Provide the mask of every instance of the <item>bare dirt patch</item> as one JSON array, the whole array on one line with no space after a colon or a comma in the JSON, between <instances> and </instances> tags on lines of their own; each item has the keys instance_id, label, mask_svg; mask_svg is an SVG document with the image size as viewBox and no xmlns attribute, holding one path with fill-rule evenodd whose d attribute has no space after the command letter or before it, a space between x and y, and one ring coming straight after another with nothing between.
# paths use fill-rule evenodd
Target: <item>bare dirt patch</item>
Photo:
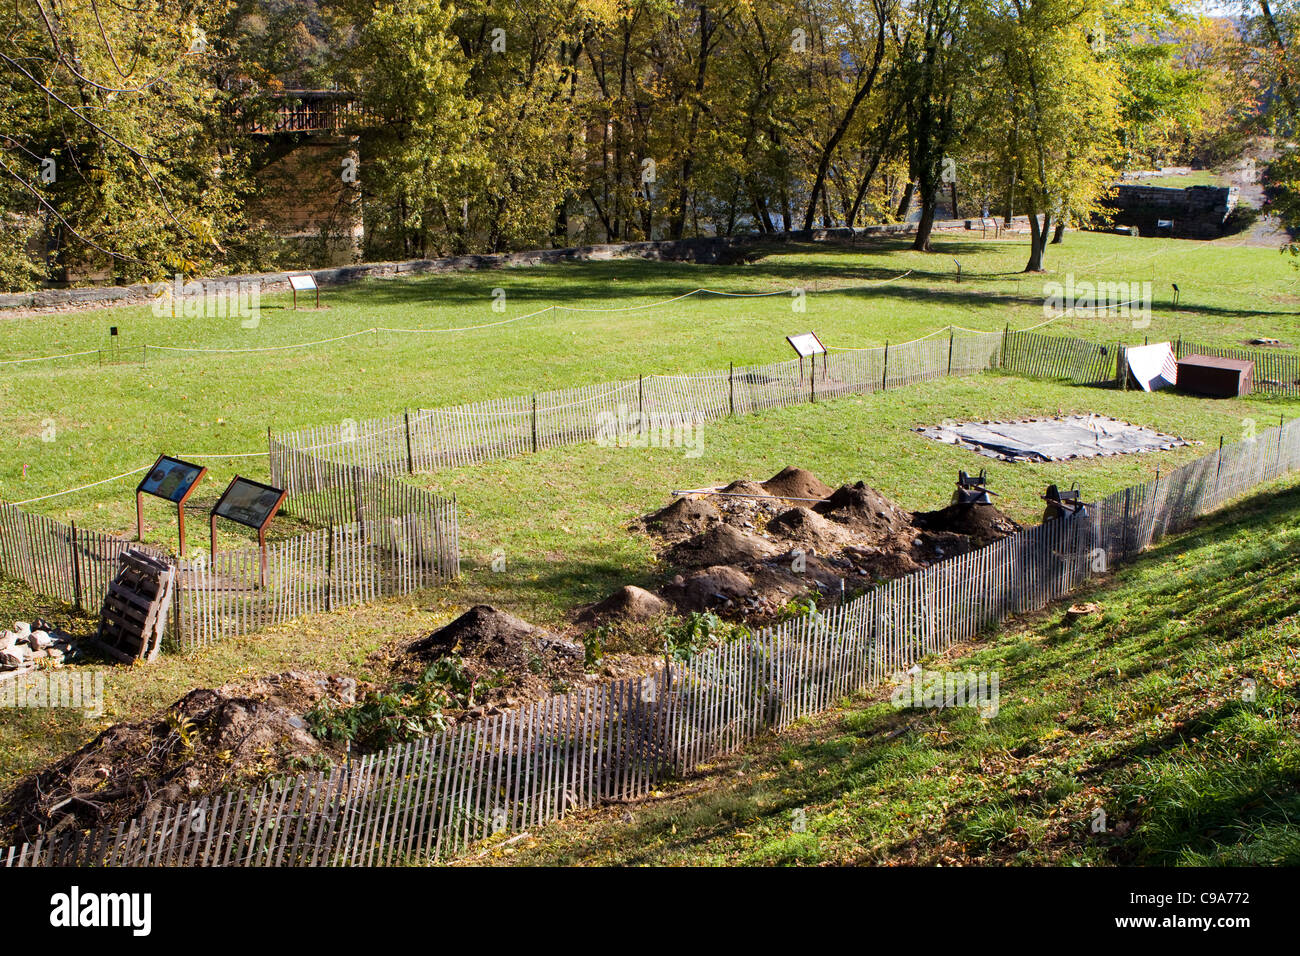
<instances>
[{"instance_id":1,"label":"bare dirt patch","mask_svg":"<svg viewBox=\"0 0 1300 956\"><path fill-rule=\"evenodd\" d=\"M305 716L324 700L347 705L356 699L359 684L353 679L312 672L289 672L242 683L191 691L166 709L143 721L114 724L78 751L21 780L0 801L0 829L13 843L34 839L37 834L112 825L161 808L188 802L202 795L244 785L277 773L295 773L329 764L342 755L336 749L312 736Z\"/></svg>"},{"instance_id":2,"label":"bare dirt patch","mask_svg":"<svg viewBox=\"0 0 1300 956\"><path fill-rule=\"evenodd\" d=\"M952 505L930 512L910 513L862 481L833 490L808 470L789 466L765 482L737 479L715 491L686 496L642 520L641 526L659 540L661 560L672 575L659 590L660 596L680 612L714 611L756 626L770 623L791 611L792 602L832 603L952 556L981 547L1017 531L1019 526L992 505Z\"/></svg>"}]
</instances>

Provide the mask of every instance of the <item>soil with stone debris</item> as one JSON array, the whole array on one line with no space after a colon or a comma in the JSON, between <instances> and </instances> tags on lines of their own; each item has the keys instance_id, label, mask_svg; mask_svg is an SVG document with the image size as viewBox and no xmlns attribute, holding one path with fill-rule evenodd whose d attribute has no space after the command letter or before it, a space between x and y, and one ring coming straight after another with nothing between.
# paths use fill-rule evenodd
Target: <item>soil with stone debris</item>
<instances>
[{"instance_id":1,"label":"soil with stone debris","mask_svg":"<svg viewBox=\"0 0 1300 956\"><path fill-rule=\"evenodd\" d=\"M356 680L320 673L290 672L211 689L196 689L147 720L114 724L78 751L22 779L0 799L0 838L19 843L63 831L112 825L161 808L186 803L202 795L244 786L278 773L294 774L331 763L342 754L310 734L305 716L321 702L351 704L359 693Z\"/></svg>"},{"instance_id":2,"label":"soil with stone debris","mask_svg":"<svg viewBox=\"0 0 1300 956\"><path fill-rule=\"evenodd\" d=\"M788 467L764 482L738 478L716 492L679 497L665 508L641 520L641 527L660 542L660 556L672 575L657 592L677 612L712 610L757 626L770 622L785 612L791 602L812 597L824 605L962 553L985 546L1020 529L993 505L949 506L934 511L911 513L863 482L832 488L806 469ZM598 624L613 607L615 596L586 610L578 625Z\"/></svg>"},{"instance_id":3,"label":"soil with stone debris","mask_svg":"<svg viewBox=\"0 0 1300 956\"><path fill-rule=\"evenodd\" d=\"M435 632L410 642L398 651L399 669L414 673L437 661L456 656L473 683L470 699L475 707L504 706L561 691L585 679L585 651L583 645L557 636L508 613L487 605L478 605Z\"/></svg>"}]
</instances>

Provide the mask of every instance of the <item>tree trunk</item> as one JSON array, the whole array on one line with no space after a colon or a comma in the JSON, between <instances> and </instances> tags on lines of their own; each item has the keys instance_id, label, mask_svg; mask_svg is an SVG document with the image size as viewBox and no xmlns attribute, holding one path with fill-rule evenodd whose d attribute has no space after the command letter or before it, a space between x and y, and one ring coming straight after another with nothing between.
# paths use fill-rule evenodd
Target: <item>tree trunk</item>
<instances>
[{"instance_id":1,"label":"tree trunk","mask_svg":"<svg viewBox=\"0 0 1300 956\"><path fill-rule=\"evenodd\" d=\"M1037 212L1030 210L1029 217L1031 229L1031 247L1029 260L1024 271L1029 272L1044 272L1043 264L1046 246L1051 226L1051 217L1050 212L1043 212L1041 226Z\"/></svg>"},{"instance_id":2,"label":"tree trunk","mask_svg":"<svg viewBox=\"0 0 1300 956\"><path fill-rule=\"evenodd\" d=\"M914 250L928 252L932 251L930 242L933 225L935 218L936 198L932 196L927 198L923 196L921 214L915 240L911 248Z\"/></svg>"},{"instance_id":3,"label":"tree trunk","mask_svg":"<svg viewBox=\"0 0 1300 956\"><path fill-rule=\"evenodd\" d=\"M1051 244L1062 244L1065 232L1065 222L1063 218L1056 224L1051 242Z\"/></svg>"},{"instance_id":4,"label":"tree trunk","mask_svg":"<svg viewBox=\"0 0 1300 956\"><path fill-rule=\"evenodd\" d=\"M909 212L915 187L915 182L909 181L906 185L899 205L895 215L897 221L904 222Z\"/></svg>"}]
</instances>

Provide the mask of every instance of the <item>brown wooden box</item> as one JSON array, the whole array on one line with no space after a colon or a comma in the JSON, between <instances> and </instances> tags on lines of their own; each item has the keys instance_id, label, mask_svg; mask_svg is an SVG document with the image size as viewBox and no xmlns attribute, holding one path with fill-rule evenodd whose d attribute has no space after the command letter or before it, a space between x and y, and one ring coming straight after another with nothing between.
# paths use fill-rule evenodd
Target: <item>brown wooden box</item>
<instances>
[{"instance_id":1,"label":"brown wooden box","mask_svg":"<svg viewBox=\"0 0 1300 956\"><path fill-rule=\"evenodd\" d=\"M1253 387L1253 361L1193 354L1178 361L1177 386L1180 390L1213 397L1236 397L1250 394Z\"/></svg>"}]
</instances>

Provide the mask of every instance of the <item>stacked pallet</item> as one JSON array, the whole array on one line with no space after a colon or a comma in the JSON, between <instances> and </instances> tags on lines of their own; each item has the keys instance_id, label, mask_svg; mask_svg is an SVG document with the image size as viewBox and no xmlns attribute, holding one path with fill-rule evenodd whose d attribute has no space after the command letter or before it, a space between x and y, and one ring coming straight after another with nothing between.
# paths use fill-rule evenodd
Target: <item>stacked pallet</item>
<instances>
[{"instance_id":1,"label":"stacked pallet","mask_svg":"<svg viewBox=\"0 0 1300 956\"><path fill-rule=\"evenodd\" d=\"M110 584L104 599L96 641L109 655L127 663L143 660L152 661L158 656L172 601L175 570L173 566L136 549L128 549L120 555L117 575Z\"/></svg>"}]
</instances>

